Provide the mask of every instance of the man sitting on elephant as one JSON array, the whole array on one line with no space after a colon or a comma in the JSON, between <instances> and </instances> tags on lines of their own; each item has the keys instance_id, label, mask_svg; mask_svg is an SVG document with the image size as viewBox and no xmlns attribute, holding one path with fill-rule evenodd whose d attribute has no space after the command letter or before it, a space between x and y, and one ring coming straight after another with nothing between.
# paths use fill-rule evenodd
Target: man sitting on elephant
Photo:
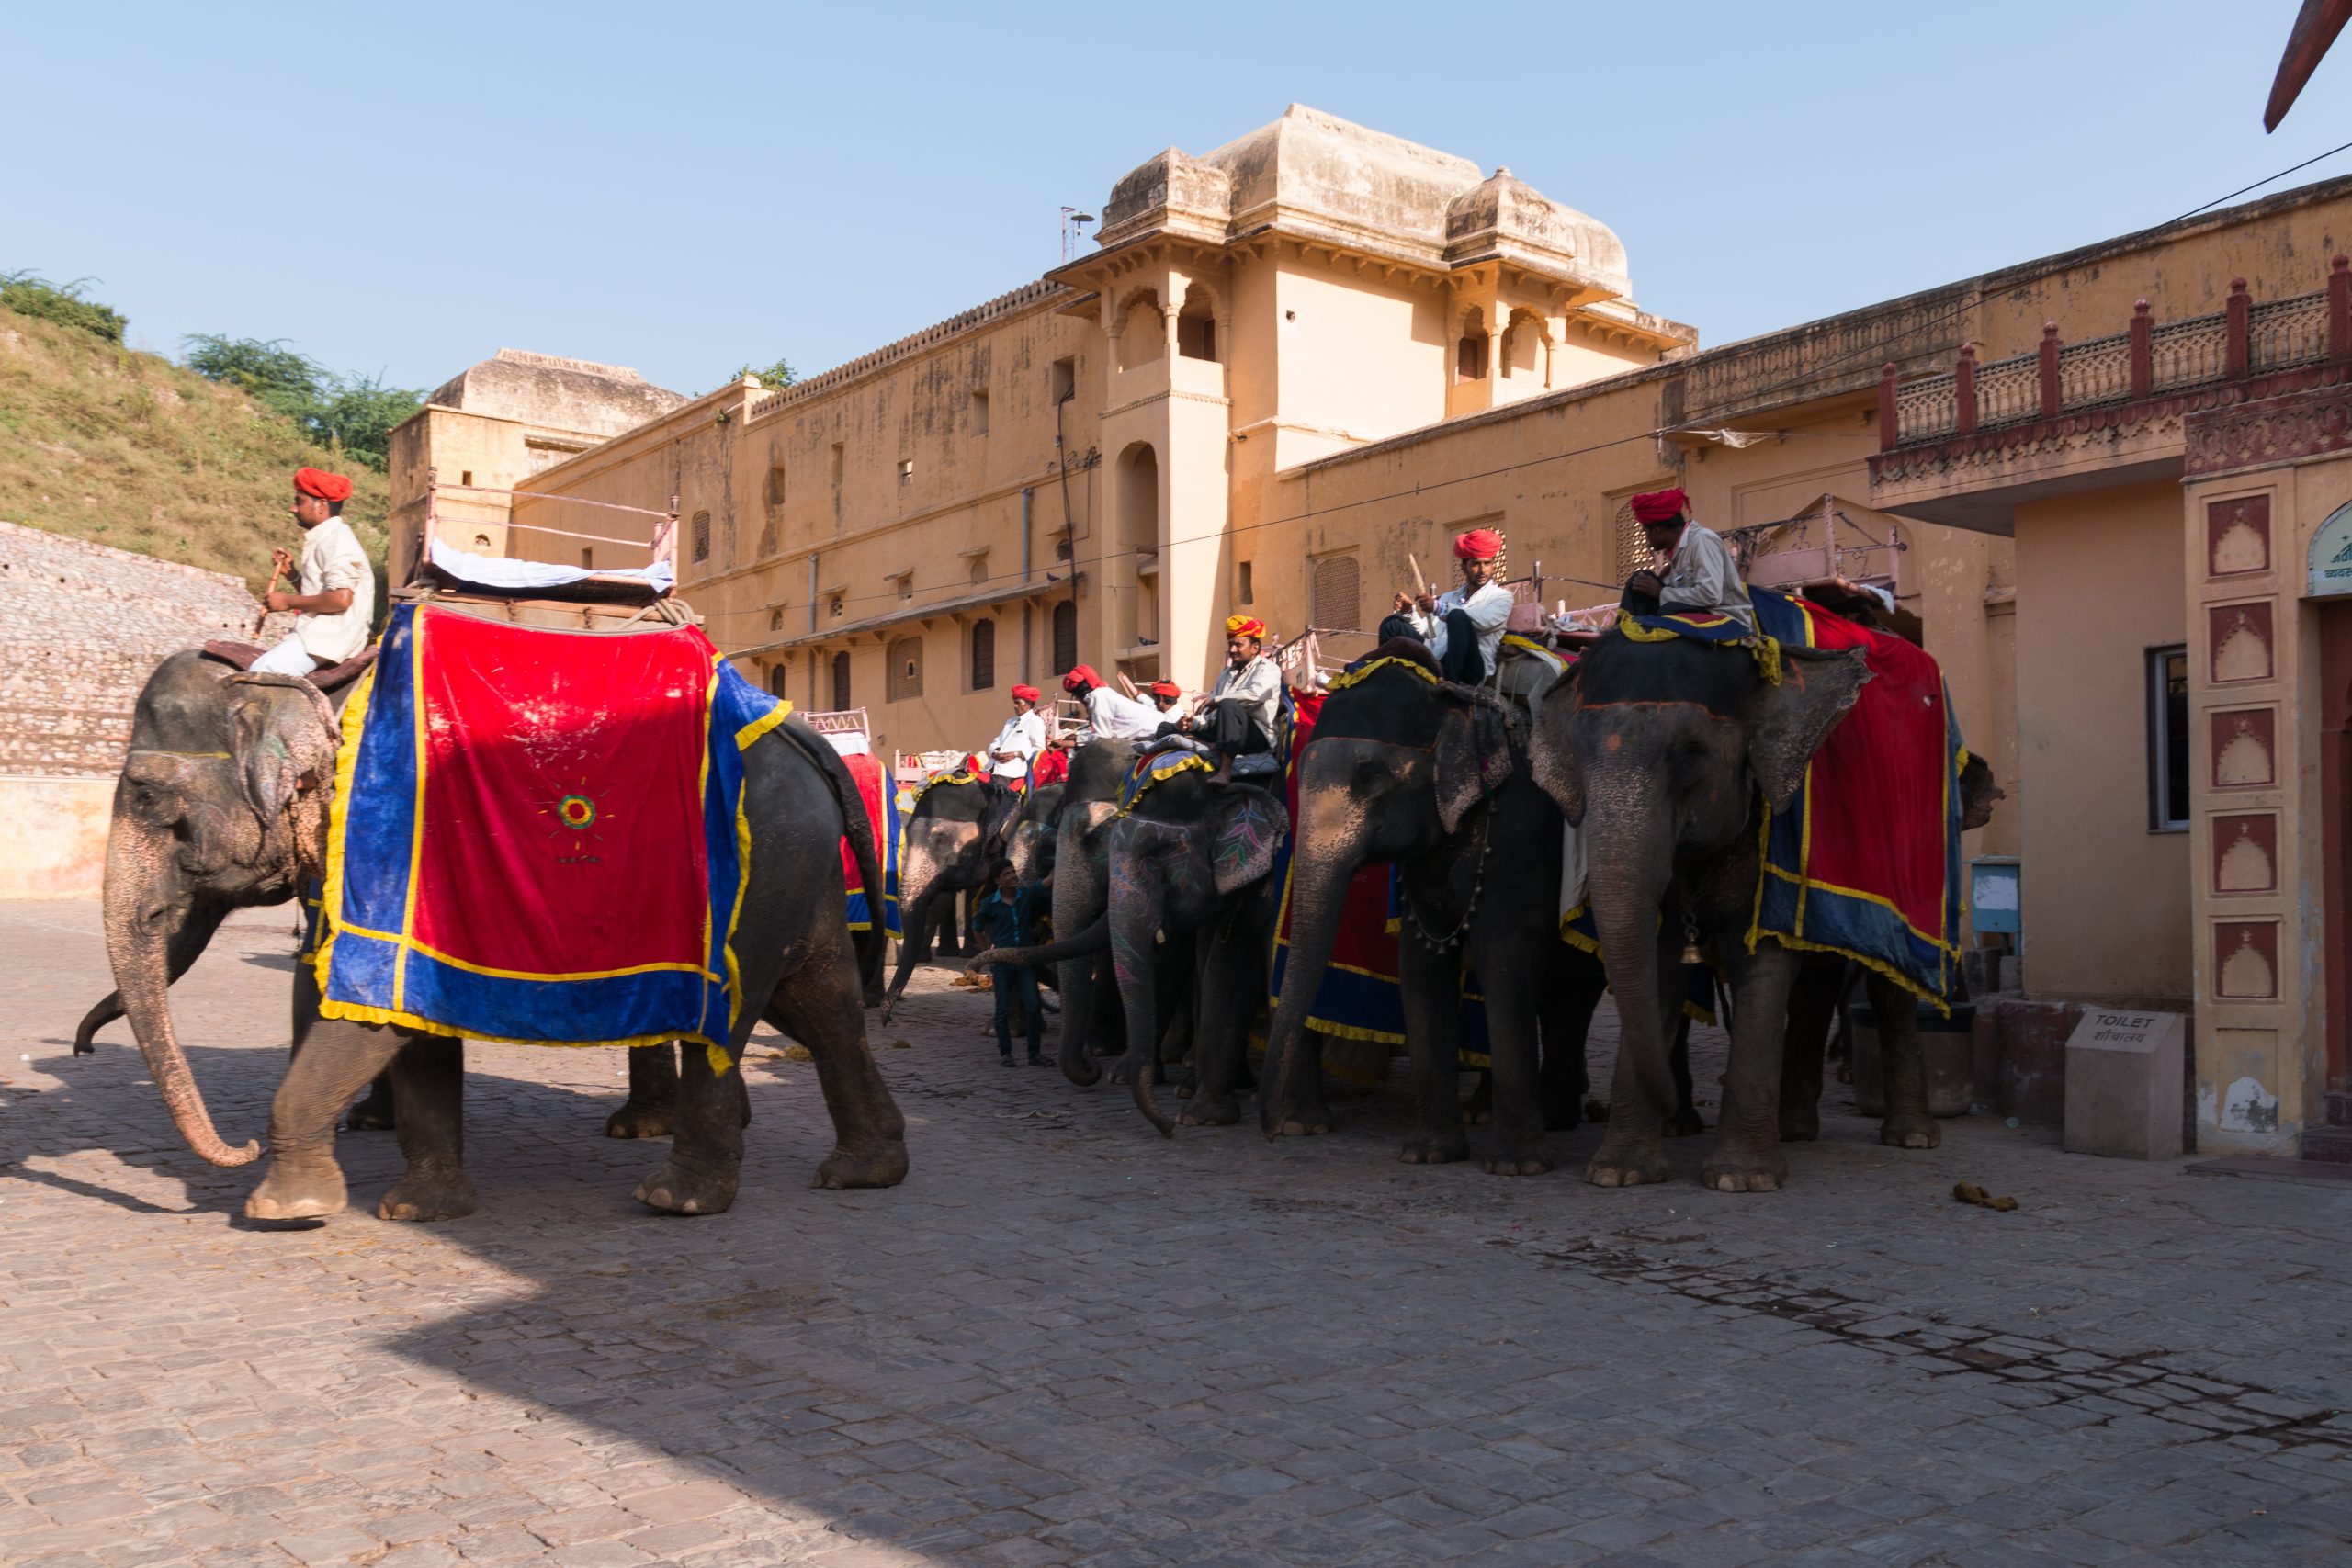
<instances>
[{"instance_id":1,"label":"man sitting on elephant","mask_svg":"<svg viewBox=\"0 0 2352 1568\"><path fill-rule=\"evenodd\" d=\"M1656 566L1634 572L1626 584L1623 607L1635 614L1721 614L1753 630L1755 615L1736 561L1721 536L1691 520L1687 492L1679 487L1634 496L1631 506L1650 547L1659 558Z\"/></svg>"},{"instance_id":2,"label":"man sitting on elephant","mask_svg":"<svg viewBox=\"0 0 2352 1568\"><path fill-rule=\"evenodd\" d=\"M1081 662L1062 676L1063 689L1080 699L1088 716L1087 731L1057 745L1068 747L1092 739L1132 741L1150 739L1162 722L1159 709L1138 698L1114 690L1090 666Z\"/></svg>"},{"instance_id":3,"label":"man sitting on elephant","mask_svg":"<svg viewBox=\"0 0 2352 1568\"><path fill-rule=\"evenodd\" d=\"M1217 780L1228 778L1238 758L1272 753L1283 681L1279 664L1262 652L1268 630L1262 619L1238 613L1226 621L1228 663L1204 698L1199 714L1177 726L1161 726L1163 735L1180 728L1218 758Z\"/></svg>"},{"instance_id":4,"label":"man sitting on elephant","mask_svg":"<svg viewBox=\"0 0 2352 1568\"><path fill-rule=\"evenodd\" d=\"M295 474L292 514L306 535L299 559L283 548L273 551L273 582L265 603L270 612L297 612L295 630L252 663L254 672L309 677L318 670L352 660L366 647L374 607L374 574L365 551L340 513L353 488L348 478L305 467ZM291 573L300 592L288 592L276 588L277 579Z\"/></svg>"},{"instance_id":5,"label":"man sitting on elephant","mask_svg":"<svg viewBox=\"0 0 2352 1568\"><path fill-rule=\"evenodd\" d=\"M1444 679L1464 684L1478 684L1493 674L1498 650L1515 601L1493 575L1505 541L1498 531L1479 526L1455 536L1453 547L1463 575L1461 584L1438 597L1423 586L1411 600L1400 592L1395 596L1395 614L1384 624L1383 636L1409 635L1419 638L1437 658Z\"/></svg>"}]
</instances>

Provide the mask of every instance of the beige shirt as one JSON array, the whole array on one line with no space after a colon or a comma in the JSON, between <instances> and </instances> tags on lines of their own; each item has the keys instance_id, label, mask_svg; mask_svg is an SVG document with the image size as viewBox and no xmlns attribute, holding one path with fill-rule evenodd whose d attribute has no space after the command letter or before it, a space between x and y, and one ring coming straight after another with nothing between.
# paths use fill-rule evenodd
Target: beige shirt
<instances>
[{"instance_id":1,"label":"beige shirt","mask_svg":"<svg viewBox=\"0 0 2352 1568\"><path fill-rule=\"evenodd\" d=\"M1277 661L1261 654L1237 669L1229 664L1220 672L1211 692L1211 702L1237 701L1246 711L1254 726L1272 745L1283 679Z\"/></svg>"},{"instance_id":2,"label":"beige shirt","mask_svg":"<svg viewBox=\"0 0 2352 1568\"><path fill-rule=\"evenodd\" d=\"M339 517L332 517L307 531L299 561L299 590L305 596L346 588L352 595L348 607L335 614L301 613L294 633L313 659L337 664L356 656L367 645L374 604L374 575L368 558L349 525Z\"/></svg>"},{"instance_id":3,"label":"beige shirt","mask_svg":"<svg viewBox=\"0 0 2352 1568\"><path fill-rule=\"evenodd\" d=\"M1719 535L1693 522L1687 525L1662 572L1661 611L1696 610L1724 614L1753 630L1753 608L1730 549Z\"/></svg>"}]
</instances>

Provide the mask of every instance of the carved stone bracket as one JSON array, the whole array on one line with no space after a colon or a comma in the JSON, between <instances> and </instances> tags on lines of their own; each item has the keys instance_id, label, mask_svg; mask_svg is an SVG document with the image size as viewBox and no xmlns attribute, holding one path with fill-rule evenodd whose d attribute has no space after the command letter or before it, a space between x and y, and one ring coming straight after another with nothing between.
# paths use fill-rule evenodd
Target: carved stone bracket
<instances>
[{"instance_id":1,"label":"carved stone bracket","mask_svg":"<svg viewBox=\"0 0 2352 1568\"><path fill-rule=\"evenodd\" d=\"M2186 478L2201 479L2352 449L2352 385L2321 386L2271 399L2191 413L2187 423Z\"/></svg>"}]
</instances>

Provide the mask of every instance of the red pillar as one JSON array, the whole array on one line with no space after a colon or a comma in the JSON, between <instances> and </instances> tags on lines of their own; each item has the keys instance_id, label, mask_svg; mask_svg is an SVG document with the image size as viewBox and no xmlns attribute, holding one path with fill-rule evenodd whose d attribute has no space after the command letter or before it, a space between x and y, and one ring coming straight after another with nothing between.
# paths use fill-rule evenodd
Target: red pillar
<instances>
[{"instance_id":1,"label":"red pillar","mask_svg":"<svg viewBox=\"0 0 2352 1568\"><path fill-rule=\"evenodd\" d=\"M1973 434L1977 428L1978 408L1975 376L1976 368L1976 352L1974 344L1962 344L1955 368L1955 433L1961 434Z\"/></svg>"},{"instance_id":2,"label":"red pillar","mask_svg":"<svg viewBox=\"0 0 2352 1568\"><path fill-rule=\"evenodd\" d=\"M2225 303L2225 378L2232 381L2245 380L2250 373L2250 299L2245 279L2234 277Z\"/></svg>"},{"instance_id":3,"label":"red pillar","mask_svg":"<svg viewBox=\"0 0 2352 1568\"><path fill-rule=\"evenodd\" d=\"M2149 302L2143 298L2136 302L2129 331L2130 397L2133 401L2144 400L2153 395L2153 352L2152 345L2153 320Z\"/></svg>"},{"instance_id":4,"label":"red pillar","mask_svg":"<svg viewBox=\"0 0 2352 1568\"><path fill-rule=\"evenodd\" d=\"M1878 389L1878 418L1881 452L1891 450L1898 444L1899 423L1897 406L1898 367L1890 362L1883 367Z\"/></svg>"},{"instance_id":5,"label":"red pillar","mask_svg":"<svg viewBox=\"0 0 2352 1568\"><path fill-rule=\"evenodd\" d=\"M2041 414L2045 419L2056 417L2060 410L2061 395L2059 328L2055 322L2045 322L2039 348L2038 368Z\"/></svg>"}]
</instances>

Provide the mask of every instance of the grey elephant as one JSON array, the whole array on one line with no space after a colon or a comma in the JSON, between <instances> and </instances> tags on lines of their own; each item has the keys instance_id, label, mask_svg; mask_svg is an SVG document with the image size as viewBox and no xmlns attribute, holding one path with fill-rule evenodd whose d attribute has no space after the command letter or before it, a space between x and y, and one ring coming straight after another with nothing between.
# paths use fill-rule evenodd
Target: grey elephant
<instances>
[{"instance_id":1,"label":"grey elephant","mask_svg":"<svg viewBox=\"0 0 2352 1568\"><path fill-rule=\"evenodd\" d=\"M1331 1124L1305 1023L1335 947L1350 883L1365 864L1399 865L1405 914L1398 953L1417 1120L1399 1156L1410 1164L1464 1159L1469 1152L1457 1089L1457 1027L1465 953L1484 990L1493 1080L1494 1148L1483 1163L1491 1173L1536 1174L1549 1168L1544 1132L1575 1127L1583 1093L1585 1030L1602 990L1599 964L1560 941L1557 915L1562 858L1561 814L1530 777L1521 711L1487 693L1441 681L1421 645L1402 640L1382 646L1350 683L1328 696L1297 761L1298 807L1293 839L1289 956L1269 1039L1270 1090L1261 1101L1268 1135L1324 1132Z\"/></svg>"},{"instance_id":2,"label":"grey elephant","mask_svg":"<svg viewBox=\"0 0 2352 1568\"><path fill-rule=\"evenodd\" d=\"M1782 645L1777 683L1746 648L1711 646L1677 637L1642 643L1612 631L1542 702L1532 756L1537 780L1585 837L1590 900L1623 1027L1608 1131L1585 1172L1594 1184L1615 1187L1664 1179L1663 1121L1676 1101L1667 1056L1679 996L1659 983L1690 942L1709 949L1734 998L1731 1052L1721 1118L1700 1179L1717 1191L1773 1190L1787 1180L1781 1143L1782 1053L1802 954L1768 935L1749 949L1745 937L1757 910L1762 816L1788 806L1804 781L1809 762L1871 678L1860 648L1832 653ZM1911 996L1875 972L1869 982L1882 1019L1887 1100L1882 1140L1899 1148L1934 1147L1940 1135L1928 1111Z\"/></svg>"},{"instance_id":3,"label":"grey elephant","mask_svg":"<svg viewBox=\"0 0 2352 1568\"><path fill-rule=\"evenodd\" d=\"M240 1166L259 1156L258 1144L232 1150L219 1137L175 1033L166 987L195 958L229 908L284 901L322 872L339 731L331 706L307 681L244 674L193 650L166 659L146 683L135 706L130 753L115 800L104 895L107 947L121 1004L174 1123L193 1150L214 1165ZM837 1141L816 1178L825 1187L892 1185L906 1173L903 1122L864 1045L860 955L844 924L839 844L846 831L870 886L879 886L870 827L839 758L804 726L782 723L744 750L743 798L752 838L739 930L744 998L730 1044L735 1055L760 1017L789 1031L813 1052ZM297 970L293 1059L272 1101L269 1171L245 1207L254 1219L289 1219L339 1213L346 1193L333 1151L335 1116L363 1085L390 1068L406 1172L378 1205L384 1218L457 1218L476 1203L462 1161L462 1043L403 1030L319 1019L315 974ZM740 1072L714 1073L705 1052L689 1052L678 1092L674 1144L668 1161L637 1190L648 1206L678 1213L718 1213L734 1199L742 1146ZM879 935L865 939L863 964L879 968Z\"/></svg>"},{"instance_id":4,"label":"grey elephant","mask_svg":"<svg viewBox=\"0 0 2352 1568\"><path fill-rule=\"evenodd\" d=\"M952 932L953 919L942 920L941 900L951 911L957 893L981 890L1002 853L1014 816L1023 803L1023 792L977 776L959 783L943 779L923 788L904 818L899 888L902 931L898 958L884 1004L884 1019L908 985L915 966L932 956L931 932L935 924Z\"/></svg>"}]
</instances>

